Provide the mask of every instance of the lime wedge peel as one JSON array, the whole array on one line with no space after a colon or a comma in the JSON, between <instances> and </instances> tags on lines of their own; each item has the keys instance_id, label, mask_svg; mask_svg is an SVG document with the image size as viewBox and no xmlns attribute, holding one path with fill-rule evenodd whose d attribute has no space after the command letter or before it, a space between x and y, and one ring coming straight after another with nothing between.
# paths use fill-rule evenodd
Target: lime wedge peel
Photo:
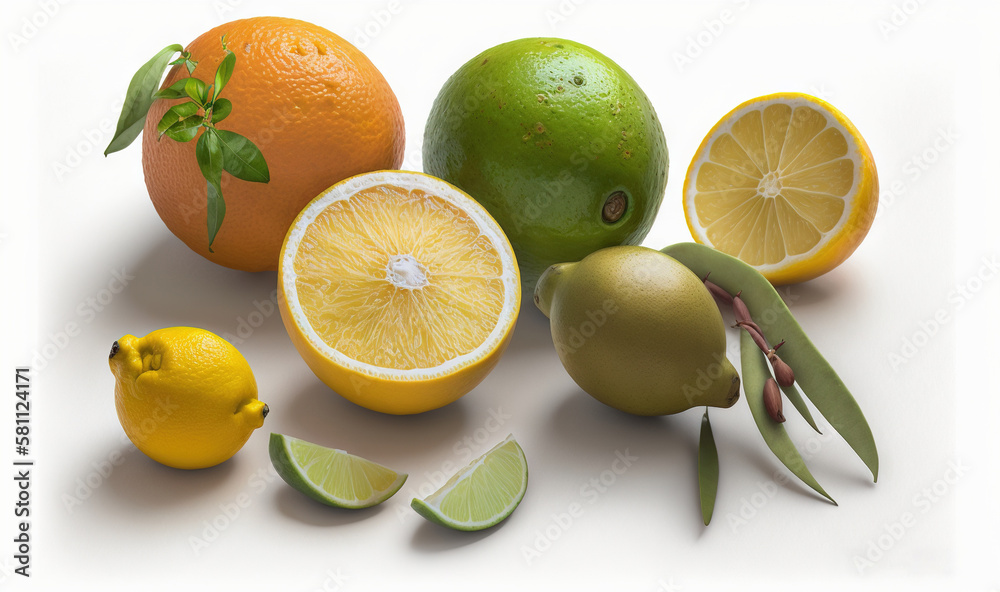
<instances>
[{"instance_id":1,"label":"lime wedge peel","mask_svg":"<svg viewBox=\"0 0 1000 592\"><path fill-rule=\"evenodd\" d=\"M401 488L407 477L406 473L398 473L386 467L342 450L323 447L306 441L272 432L269 442L269 453L271 461L279 476L294 489L326 505L350 509L368 508L379 504L390 498Z\"/></svg>"},{"instance_id":2,"label":"lime wedge peel","mask_svg":"<svg viewBox=\"0 0 1000 592\"><path fill-rule=\"evenodd\" d=\"M411 507L426 519L437 524L461 531L478 531L497 525L509 516L521 502L527 488L528 474L527 462L523 451L511 434L506 439L453 475L440 489L423 499L414 498L411 502Z\"/></svg>"}]
</instances>

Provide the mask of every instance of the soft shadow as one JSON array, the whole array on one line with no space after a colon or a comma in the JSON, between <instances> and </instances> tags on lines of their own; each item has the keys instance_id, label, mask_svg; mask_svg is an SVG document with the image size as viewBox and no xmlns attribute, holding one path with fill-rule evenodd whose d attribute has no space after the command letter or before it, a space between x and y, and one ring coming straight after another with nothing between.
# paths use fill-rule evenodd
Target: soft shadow
<instances>
[{"instance_id":1,"label":"soft shadow","mask_svg":"<svg viewBox=\"0 0 1000 592\"><path fill-rule=\"evenodd\" d=\"M776 458L766 446L762 448L757 446L750 447L737 442L728 444L718 438L717 434L717 447L721 450L724 446L728 454L734 454L742 457L742 464L753 466L770 480L774 480L775 474L779 472L786 477L784 483L775 483L780 487L799 495L824 502L830 503L828 500L803 483ZM815 466L809 466L810 472L816 475Z\"/></svg>"},{"instance_id":2,"label":"soft shadow","mask_svg":"<svg viewBox=\"0 0 1000 592\"><path fill-rule=\"evenodd\" d=\"M454 442L460 435L467 432L468 410L461 399L439 409L415 415L399 416L385 414L363 408L348 401L317 380L309 380L307 385L287 397L281 406L276 405L268 419L271 423L271 430L329 447L340 448L398 470L412 460L423 460L423 451Z\"/></svg>"},{"instance_id":3,"label":"soft shadow","mask_svg":"<svg viewBox=\"0 0 1000 592\"><path fill-rule=\"evenodd\" d=\"M472 544L484 539L503 528L510 521L510 517L497 525L483 530L470 532L460 531L425 521L416 528L410 542L410 547L419 552L433 553L451 550Z\"/></svg>"},{"instance_id":4,"label":"soft shadow","mask_svg":"<svg viewBox=\"0 0 1000 592\"><path fill-rule=\"evenodd\" d=\"M186 503L204 496L223 486L232 475L236 465L233 458L211 468L191 470L171 468L152 460L130 445L122 445L119 450L123 460L106 479L105 486L95 492L99 495L106 491L125 507L130 506L142 511L159 511L166 507Z\"/></svg>"},{"instance_id":5,"label":"soft shadow","mask_svg":"<svg viewBox=\"0 0 1000 592\"><path fill-rule=\"evenodd\" d=\"M686 456L696 452L696 444L689 435L676 428L681 425L680 418L671 416L645 417L629 414L602 404L577 388L565 392L562 400L554 409L550 418L551 429L544 437L551 439L549 446L566 454L568 464L584 464L595 454L604 454L619 447L637 450L654 451L663 457Z\"/></svg>"},{"instance_id":6,"label":"soft shadow","mask_svg":"<svg viewBox=\"0 0 1000 592\"><path fill-rule=\"evenodd\" d=\"M282 487L275 497L275 502L282 514L297 521L320 527L335 527L360 521L375 516L384 510L385 504L380 504L371 508L357 509L351 509L339 508L325 505L289 487Z\"/></svg>"},{"instance_id":7,"label":"soft shadow","mask_svg":"<svg viewBox=\"0 0 1000 592\"><path fill-rule=\"evenodd\" d=\"M525 299L522 304L515 329L506 355L513 355L518 354L531 355L531 351L541 348L548 349L553 349L549 319L538 310L530 299Z\"/></svg>"},{"instance_id":8,"label":"soft shadow","mask_svg":"<svg viewBox=\"0 0 1000 592\"><path fill-rule=\"evenodd\" d=\"M115 306L134 310L137 318L151 318L151 328L179 325L204 327L217 332L236 332L236 317L246 317L255 311L255 302L260 302L266 316L277 316L276 306L272 308L263 303L270 300L277 286L276 272L251 273L226 268L211 262L194 252L163 228L160 235L153 237L145 250L136 252L134 261L125 265L126 271L134 276L126 290L116 297Z\"/></svg>"},{"instance_id":9,"label":"soft shadow","mask_svg":"<svg viewBox=\"0 0 1000 592\"><path fill-rule=\"evenodd\" d=\"M850 266L841 266L817 278L802 283L780 286L776 288L785 302L793 312L796 307L808 308L829 301L835 301L847 294L853 293L857 288L858 279L857 274Z\"/></svg>"}]
</instances>

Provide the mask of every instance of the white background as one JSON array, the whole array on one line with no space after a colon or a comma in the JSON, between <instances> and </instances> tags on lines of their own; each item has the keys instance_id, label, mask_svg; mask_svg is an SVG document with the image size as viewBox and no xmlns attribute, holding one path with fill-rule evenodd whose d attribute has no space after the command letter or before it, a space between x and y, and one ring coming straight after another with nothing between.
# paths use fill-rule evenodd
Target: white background
<instances>
[{"instance_id":1,"label":"white background","mask_svg":"<svg viewBox=\"0 0 1000 592\"><path fill-rule=\"evenodd\" d=\"M996 105L1000 62L994 26L999 15L983 3L903 0L814 3L786 1L628 2L257 2L250 0L135 2L4 2L2 6L3 214L0 219L3 289L0 464L13 461L13 367L35 361L31 579L13 575L13 470L0 471L0 583L4 589L231 589L332 590L548 588L662 590L1000 590L998 522L997 348L999 281L986 261L997 256ZM713 524L701 526L694 465L700 410L655 420L630 417L603 407L576 388L557 361L545 319L527 307L498 370L464 399L441 410L414 417L388 417L356 407L326 389L298 358L275 312L238 345L251 364L272 414L234 459L214 469L183 473L147 460L126 441L115 414L107 351L114 339L177 324L233 335L275 288L275 273L247 274L217 267L191 252L161 224L144 190L138 145L103 159L128 81L137 67L168 43L186 43L218 23L256 15L282 15L316 22L358 44L386 76L403 106L408 140L404 168L419 170L423 124L440 85L457 67L491 45L526 36L560 36L586 43L618 61L645 89L663 121L672 160L663 208L645 244L656 247L689 239L679 199L684 173L696 147L716 120L744 99L785 89L816 94L839 106L865 135L877 162L883 192L876 224L853 258L826 276L784 292L797 318L854 392L872 425L881 457L880 481L873 486L864 466L835 434L817 438L794 416L786 424L821 483L841 504L835 508L792 481L764 445L744 404L711 414L721 457L721 482ZM481 446L489 446L513 431L529 458L530 486L521 507L500 527L477 534L454 533L427 523L408 508L410 497L437 480L444 463L463 464ZM378 508L355 513L314 504L273 477L265 448L271 430L355 452L411 474L401 493ZM586 484L611 467L618 451L638 458L597 496ZM131 278L113 297L107 287L121 270ZM491 408L510 417L487 435ZM567 527L557 518L576 502L582 509ZM540 535L555 539L529 563L523 550L545 547ZM192 538L209 536L208 547L194 549ZM80 330L67 340L60 335L71 322ZM907 512L915 517L908 528L895 526Z\"/></svg>"}]
</instances>

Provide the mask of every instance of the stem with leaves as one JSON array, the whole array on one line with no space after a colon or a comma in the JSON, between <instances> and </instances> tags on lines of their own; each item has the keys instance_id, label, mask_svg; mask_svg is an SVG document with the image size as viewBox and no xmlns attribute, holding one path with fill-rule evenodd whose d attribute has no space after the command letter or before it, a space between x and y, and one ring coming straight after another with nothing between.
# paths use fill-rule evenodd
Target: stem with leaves
<instances>
[{"instance_id":1,"label":"stem with leaves","mask_svg":"<svg viewBox=\"0 0 1000 592\"><path fill-rule=\"evenodd\" d=\"M261 151L246 137L231 131L219 129L216 125L231 114L233 107L232 101L220 96L235 70L236 55L228 49L223 35L222 45L225 55L216 70L213 83L209 84L192 76L198 64L190 53L177 44L167 46L138 70L131 80L115 134L105 152L105 156L129 146L143 129L148 111L156 99L186 100L169 107L156 126L158 142L165 135L172 140L185 143L198 137L195 153L199 168L206 181L208 242L210 252L226 213L221 185L222 171L242 180L264 183L269 182L269 171ZM189 75L158 91L166 67L183 65ZM179 51L180 57L170 61Z\"/></svg>"}]
</instances>

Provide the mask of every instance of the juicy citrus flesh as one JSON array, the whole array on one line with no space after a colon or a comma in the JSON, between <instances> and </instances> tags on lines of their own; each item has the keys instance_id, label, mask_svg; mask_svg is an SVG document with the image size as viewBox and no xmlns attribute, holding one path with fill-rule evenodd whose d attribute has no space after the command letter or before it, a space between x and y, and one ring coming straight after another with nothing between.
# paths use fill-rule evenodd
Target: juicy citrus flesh
<instances>
[{"instance_id":1,"label":"juicy citrus flesh","mask_svg":"<svg viewBox=\"0 0 1000 592\"><path fill-rule=\"evenodd\" d=\"M519 309L519 286L517 266L513 252L498 225L481 206L458 189L438 179L418 173L385 171L358 176L334 187L313 201L302 213L289 232L283 252L280 277L287 327L311 367L337 392L365 406L394 413L416 403L405 392L385 395L400 400L381 405L366 401L361 391L391 386L383 383L418 382L454 378L455 384L438 384L442 390L431 399L457 398L475 384L458 376L465 370L478 374L492 368L507 342ZM327 381L326 370L340 376ZM447 389L464 389L460 395Z\"/></svg>"},{"instance_id":2,"label":"juicy citrus flesh","mask_svg":"<svg viewBox=\"0 0 1000 592\"><path fill-rule=\"evenodd\" d=\"M116 411L123 429L138 449L157 462L176 468L193 469L210 467L225 461L242 448L254 430L262 425L267 408L257 397L257 385L248 363L233 345L205 330L187 327L173 327L155 331L140 339L128 334L117 341L109 362L116 379L115 394Z\"/></svg>"},{"instance_id":3,"label":"juicy citrus flesh","mask_svg":"<svg viewBox=\"0 0 1000 592\"><path fill-rule=\"evenodd\" d=\"M665 136L653 105L635 80L610 58L581 43L558 38L527 38L494 46L464 64L446 81L434 103L425 128L423 156L424 170L457 185L482 203L498 221L516 250L524 289L530 292L542 271L551 264L578 260L600 248L621 244L639 244L647 234L660 205L667 181L668 155ZM614 221L604 220L603 209L609 198L618 192L625 196L625 208Z\"/></svg>"},{"instance_id":4,"label":"juicy citrus flesh","mask_svg":"<svg viewBox=\"0 0 1000 592\"><path fill-rule=\"evenodd\" d=\"M339 449L328 448L299 439L272 433L269 447L272 461L282 478L294 488L327 505L349 508L366 508L384 502L399 490L407 478L406 473L398 473L382 465Z\"/></svg>"},{"instance_id":5,"label":"juicy citrus flesh","mask_svg":"<svg viewBox=\"0 0 1000 592\"><path fill-rule=\"evenodd\" d=\"M372 366L403 369L432 368L473 351L486 339L498 320L504 304L504 266L499 252L488 237L480 233L476 221L449 201L420 189L410 190L386 183L361 190L346 199L329 204L306 230L301 242L309 247L294 260L299 301L310 324L327 344L348 357Z\"/></svg>"},{"instance_id":6,"label":"juicy citrus flesh","mask_svg":"<svg viewBox=\"0 0 1000 592\"><path fill-rule=\"evenodd\" d=\"M521 501L526 490L528 477L527 462L522 449L510 434L505 440L456 473L437 491L428 496L424 500L414 499L411 504L418 512L434 522L460 530L478 530L495 525L511 514Z\"/></svg>"},{"instance_id":7,"label":"juicy citrus flesh","mask_svg":"<svg viewBox=\"0 0 1000 592\"><path fill-rule=\"evenodd\" d=\"M199 36L185 48L199 64L192 75L209 86L224 55L221 37L236 56L235 70L220 96L232 100L233 112L216 126L246 136L260 148L270 171L269 183L254 183L223 174L222 188L227 210L211 252L208 248L206 183L195 158L196 141L181 143L157 135L156 126L167 109L181 101L156 100L150 109L143 134L143 169L150 198L167 227L193 250L220 265L248 271L276 270L279 252L288 227L304 206L324 189L342 179L368 171L399 167L403 159L405 134L401 108L390 86L374 64L348 41L317 25L294 19L275 17L256 17L224 23ZM180 64L167 72L164 87L189 74Z\"/></svg>"},{"instance_id":8,"label":"juicy citrus flesh","mask_svg":"<svg viewBox=\"0 0 1000 592\"><path fill-rule=\"evenodd\" d=\"M877 202L877 177L869 149L854 126L835 108L816 98L791 92L754 99L734 109L715 126L702 144L689 169L685 185L685 211L693 238L753 265L776 284L800 281L822 274L846 259L862 240L871 224Z\"/></svg>"}]
</instances>

